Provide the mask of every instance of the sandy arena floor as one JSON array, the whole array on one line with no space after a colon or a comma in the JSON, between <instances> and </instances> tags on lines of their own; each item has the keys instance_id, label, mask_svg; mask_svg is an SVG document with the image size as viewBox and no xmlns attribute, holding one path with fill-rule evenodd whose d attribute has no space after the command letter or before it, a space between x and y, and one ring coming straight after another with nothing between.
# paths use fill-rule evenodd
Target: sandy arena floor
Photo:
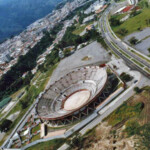
<instances>
[{"instance_id":1,"label":"sandy arena floor","mask_svg":"<svg viewBox=\"0 0 150 150\"><path fill-rule=\"evenodd\" d=\"M69 111L75 110L79 108L85 104L89 100L90 96L90 91L86 90L82 91L80 91L75 93L69 97L66 101L64 105L64 109L68 111L71 110Z\"/></svg>"}]
</instances>

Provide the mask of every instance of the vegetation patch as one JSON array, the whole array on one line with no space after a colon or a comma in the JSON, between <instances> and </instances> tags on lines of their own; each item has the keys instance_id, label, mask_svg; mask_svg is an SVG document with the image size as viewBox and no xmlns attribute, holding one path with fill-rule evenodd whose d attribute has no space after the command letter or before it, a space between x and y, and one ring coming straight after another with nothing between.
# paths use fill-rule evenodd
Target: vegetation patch
<instances>
[{"instance_id":1,"label":"vegetation patch","mask_svg":"<svg viewBox=\"0 0 150 150\"><path fill-rule=\"evenodd\" d=\"M75 27L77 28L73 31L73 35L74 34L78 35L84 31L87 26L93 24L95 22L93 21L92 21L84 25L81 25L79 24Z\"/></svg>"},{"instance_id":2,"label":"vegetation patch","mask_svg":"<svg viewBox=\"0 0 150 150\"><path fill-rule=\"evenodd\" d=\"M128 82L132 80L134 78L132 77L128 74L127 75L124 71L120 76L121 80L125 81L123 82Z\"/></svg>"},{"instance_id":3,"label":"vegetation patch","mask_svg":"<svg viewBox=\"0 0 150 150\"><path fill-rule=\"evenodd\" d=\"M33 136L31 140L31 142L35 141L40 139L40 133L38 133L38 134Z\"/></svg>"},{"instance_id":4,"label":"vegetation patch","mask_svg":"<svg viewBox=\"0 0 150 150\"><path fill-rule=\"evenodd\" d=\"M65 139L55 139L57 140L52 140L47 142L43 142L35 145L27 149L28 150L55 150L59 148L65 141Z\"/></svg>"},{"instance_id":5,"label":"vegetation patch","mask_svg":"<svg viewBox=\"0 0 150 150\"><path fill-rule=\"evenodd\" d=\"M135 51L131 49L128 49L132 51L131 52L135 54L145 60L150 63L150 60L142 55L141 55Z\"/></svg>"},{"instance_id":6,"label":"vegetation patch","mask_svg":"<svg viewBox=\"0 0 150 150\"><path fill-rule=\"evenodd\" d=\"M128 120L125 124L126 127L124 131L127 132L128 136L131 136L137 134L140 126L138 122L136 121L138 120L133 119L132 120Z\"/></svg>"},{"instance_id":7,"label":"vegetation patch","mask_svg":"<svg viewBox=\"0 0 150 150\"><path fill-rule=\"evenodd\" d=\"M38 125L33 128L32 129L32 133L34 133L40 130L40 124Z\"/></svg>"},{"instance_id":8,"label":"vegetation patch","mask_svg":"<svg viewBox=\"0 0 150 150\"><path fill-rule=\"evenodd\" d=\"M93 59L91 57L87 56L86 56L82 58L82 61L87 61Z\"/></svg>"},{"instance_id":9,"label":"vegetation patch","mask_svg":"<svg viewBox=\"0 0 150 150\"><path fill-rule=\"evenodd\" d=\"M118 37L123 38L123 37L132 33L136 31L142 30L143 29L147 27L150 27L150 24L148 20L150 19L150 9L148 8L144 8L141 13L133 17L130 17L129 19L122 23L117 23L117 25L111 24L113 31L117 34ZM116 23L119 20L116 16L115 21ZM124 31L128 31L125 33L126 32L122 32L122 28ZM126 34L121 34L124 33ZM111 19L110 22L111 23Z\"/></svg>"},{"instance_id":10,"label":"vegetation patch","mask_svg":"<svg viewBox=\"0 0 150 150\"><path fill-rule=\"evenodd\" d=\"M113 126L118 125L116 124L123 122L121 121L127 120L134 117L138 116L142 110L142 104L144 103L140 102L132 106L130 106L126 101L125 103L111 114L108 118L108 123Z\"/></svg>"},{"instance_id":11,"label":"vegetation patch","mask_svg":"<svg viewBox=\"0 0 150 150\"><path fill-rule=\"evenodd\" d=\"M3 119L0 125L0 131L3 132L7 132L11 126L12 123L13 122L7 119Z\"/></svg>"},{"instance_id":12,"label":"vegetation patch","mask_svg":"<svg viewBox=\"0 0 150 150\"><path fill-rule=\"evenodd\" d=\"M142 64L138 61L134 59L131 60L134 62L139 66L143 68L145 66Z\"/></svg>"},{"instance_id":13,"label":"vegetation patch","mask_svg":"<svg viewBox=\"0 0 150 150\"><path fill-rule=\"evenodd\" d=\"M138 41L139 40L134 37L131 37L129 40L130 44L132 45L136 45Z\"/></svg>"}]
</instances>

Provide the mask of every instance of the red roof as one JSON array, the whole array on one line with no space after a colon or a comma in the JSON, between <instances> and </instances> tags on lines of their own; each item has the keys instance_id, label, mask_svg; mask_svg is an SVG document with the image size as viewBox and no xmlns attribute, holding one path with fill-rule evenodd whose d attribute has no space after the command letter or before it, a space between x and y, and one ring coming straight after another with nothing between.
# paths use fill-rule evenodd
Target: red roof
<instances>
[{"instance_id":1,"label":"red roof","mask_svg":"<svg viewBox=\"0 0 150 150\"><path fill-rule=\"evenodd\" d=\"M125 7L122 11L123 13L127 12L133 8L133 6L129 6Z\"/></svg>"}]
</instances>

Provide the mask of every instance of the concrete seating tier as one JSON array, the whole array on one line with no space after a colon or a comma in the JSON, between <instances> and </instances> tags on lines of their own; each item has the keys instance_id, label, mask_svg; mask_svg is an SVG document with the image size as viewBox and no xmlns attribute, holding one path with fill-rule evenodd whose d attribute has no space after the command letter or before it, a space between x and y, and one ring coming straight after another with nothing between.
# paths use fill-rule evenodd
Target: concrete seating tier
<instances>
[{"instance_id":1,"label":"concrete seating tier","mask_svg":"<svg viewBox=\"0 0 150 150\"><path fill-rule=\"evenodd\" d=\"M86 67L78 68L67 74L63 77L61 78L48 88L46 91L39 100L38 104L37 105L37 113L38 113L40 117L51 119L53 119L74 113L74 109L73 111L68 111L63 108L63 104L64 104L66 99L71 95L79 91L86 90L90 92L90 97L86 103L90 103L95 96L103 90L107 81L107 73L105 68L101 68L98 66L88 66Z\"/></svg>"}]
</instances>

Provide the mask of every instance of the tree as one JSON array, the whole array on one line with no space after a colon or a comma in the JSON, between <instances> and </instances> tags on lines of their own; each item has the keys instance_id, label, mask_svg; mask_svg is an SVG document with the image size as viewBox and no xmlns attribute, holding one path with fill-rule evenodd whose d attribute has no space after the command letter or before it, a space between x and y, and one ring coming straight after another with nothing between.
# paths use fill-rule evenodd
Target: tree
<instances>
[{"instance_id":1,"label":"tree","mask_svg":"<svg viewBox=\"0 0 150 150\"><path fill-rule=\"evenodd\" d=\"M132 45L136 45L138 41L139 40L134 37L131 37L129 40L130 44Z\"/></svg>"},{"instance_id":2,"label":"tree","mask_svg":"<svg viewBox=\"0 0 150 150\"><path fill-rule=\"evenodd\" d=\"M150 52L150 48L148 48L149 54Z\"/></svg>"},{"instance_id":3,"label":"tree","mask_svg":"<svg viewBox=\"0 0 150 150\"><path fill-rule=\"evenodd\" d=\"M110 18L110 22L111 26L119 26L121 24L120 20L115 17L117 16L113 16Z\"/></svg>"},{"instance_id":4,"label":"tree","mask_svg":"<svg viewBox=\"0 0 150 150\"><path fill-rule=\"evenodd\" d=\"M66 57L70 55L71 54L69 49L65 49L64 52L64 56Z\"/></svg>"},{"instance_id":5,"label":"tree","mask_svg":"<svg viewBox=\"0 0 150 150\"><path fill-rule=\"evenodd\" d=\"M142 11L138 11L135 9L134 8L130 15L130 17L134 17L140 14L141 12Z\"/></svg>"},{"instance_id":6,"label":"tree","mask_svg":"<svg viewBox=\"0 0 150 150\"><path fill-rule=\"evenodd\" d=\"M23 109L24 109L28 107L29 102L25 100L23 101L22 99L20 102L22 110Z\"/></svg>"},{"instance_id":7,"label":"tree","mask_svg":"<svg viewBox=\"0 0 150 150\"><path fill-rule=\"evenodd\" d=\"M79 149L78 150L82 149L83 145L83 137L79 134L78 134L74 136L69 142L70 147L75 148Z\"/></svg>"},{"instance_id":8,"label":"tree","mask_svg":"<svg viewBox=\"0 0 150 150\"><path fill-rule=\"evenodd\" d=\"M136 29L139 31L141 31L142 30L141 26Z\"/></svg>"},{"instance_id":9,"label":"tree","mask_svg":"<svg viewBox=\"0 0 150 150\"><path fill-rule=\"evenodd\" d=\"M149 8L149 4L146 0L145 5L146 6L144 7Z\"/></svg>"},{"instance_id":10,"label":"tree","mask_svg":"<svg viewBox=\"0 0 150 150\"><path fill-rule=\"evenodd\" d=\"M136 93L137 94L141 93L142 90L138 87L135 87L134 90Z\"/></svg>"},{"instance_id":11,"label":"tree","mask_svg":"<svg viewBox=\"0 0 150 150\"><path fill-rule=\"evenodd\" d=\"M26 85L30 84L30 82L33 77L33 75L31 71L30 70L24 79L24 82L23 80L24 85Z\"/></svg>"},{"instance_id":12,"label":"tree","mask_svg":"<svg viewBox=\"0 0 150 150\"><path fill-rule=\"evenodd\" d=\"M123 72L120 77L121 77L121 78L124 82L128 82L132 80L132 77L129 75Z\"/></svg>"},{"instance_id":13,"label":"tree","mask_svg":"<svg viewBox=\"0 0 150 150\"><path fill-rule=\"evenodd\" d=\"M12 121L7 119L4 119L0 125L0 131L3 132L7 132L9 129L12 123Z\"/></svg>"},{"instance_id":14,"label":"tree","mask_svg":"<svg viewBox=\"0 0 150 150\"><path fill-rule=\"evenodd\" d=\"M97 38L97 42L98 42L106 49L108 49L108 47L104 40L104 39L100 34Z\"/></svg>"},{"instance_id":15,"label":"tree","mask_svg":"<svg viewBox=\"0 0 150 150\"><path fill-rule=\"evenodd\" d=\"M42 64L38 66L38 70L43 73L47 71L47 68L45 68L44 64Z\"/></svg>"}]
</instances>

